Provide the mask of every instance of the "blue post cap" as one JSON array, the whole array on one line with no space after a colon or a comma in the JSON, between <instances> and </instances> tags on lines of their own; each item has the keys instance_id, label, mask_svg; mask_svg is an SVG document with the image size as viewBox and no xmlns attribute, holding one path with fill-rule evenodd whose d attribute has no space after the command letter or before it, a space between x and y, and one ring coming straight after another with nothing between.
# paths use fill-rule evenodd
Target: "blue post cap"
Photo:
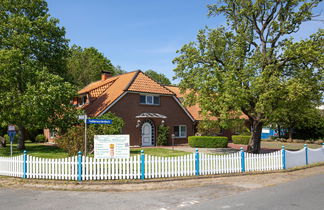
<instances>
[{"instance_id":1,"label":"blue post cap","mask_svg":"<svg viewBox=\"0 0 324 210\"><path fill-rule=\"evenodd\" d=\"M144 154L144 150L141 150L141 154Z\"/></svg>"},{"instance_id":2,"label":"blue post cap","mask_svg":"<svg viewBox=\"0 0 324 210\"><path fill-rule=\"evenodd\" d=\"M197 154L199 150L198 149L197 147L195 150L195 151Z\"/></svg>"},{"instance_id":3,"label":"blue post cap","mask_svg":"<svg viewBox=\"0 0 324 210\"><path fill-rule=\"evenodd\" d=\"M79 150L78 155L82 155L82 152L80 151Z\"/></svg>"},{"instance_id":4,"label":"blue post cap","mask_svg":"<svg viewBox=\"0 0 324 210\"><path fill-rule=\"evenodd\" d=\"M304 144L304 147L307 147L307 144Z\"/></svg>"},{"instance_id":5,"label":"blue post cap","mask_svg":"<svg viewBox=\"0 0 324 210\"><path fill-rule=\"evenodd\" d=\"M26 155L27 153L26 149L25 151L24 149L23 154Z\"/></svg>"},{"instance_id":6,"label":"blue post cap","mask_svg":"<svg viewBox=\"0 0 324 210\"><path fill-rule=\"evenodd\" d=\"M282 149L285 149L285 146L282 146Z\"/></svg>"},{"instance_id":7,"label":"blue post cap","mask_svg":"<svg viewBox=\"0 0 324 210\"><path fill-rule=\"evenodd\" d=\"M240 151L243 151L243 147L242 148L241 146Z\"/></svg>"},{"instance_id":8,"label":"blue post cap","mask_svg":"<svg viewBox=\"0 0 324 210\"><path fill-rule=\"evenodd\" d=\"M321 144L324 146L324 143Z\"/></svg>"}]
</instances>

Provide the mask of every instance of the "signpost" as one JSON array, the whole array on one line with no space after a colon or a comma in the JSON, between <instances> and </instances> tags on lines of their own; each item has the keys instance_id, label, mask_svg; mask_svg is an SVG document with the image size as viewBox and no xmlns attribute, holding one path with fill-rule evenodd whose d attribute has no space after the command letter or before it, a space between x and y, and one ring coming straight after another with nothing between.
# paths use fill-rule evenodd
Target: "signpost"
<instances>
[{"instance_id":1,"label":"signpost","mask_svg":"<svg viewBox=\"0 0 324 210\"><path fill-rule=\"evenodd\" d=\"M8 128L8 135L10 138L10 151L11 157L13 153L12 146L14 139L14 138L16 134L15 126L13 125L9 125Z\"/></svg>"},{"instance_id":2,"label":"signpost","mask_svg":"<svg viewBox=\"0 0 324 210\"><path fill-rule=\"evenodd\" d=\"M84 140L85 144L84 154L86 157L87 153L87 124L112 124L112 120L110 119L89 119L88 120L87 115L79 115L78 118L80 120L84 120L85 128Z\"/></svg>"},{"instance_id":3,"label":"signpost","mask_svg":"<svg viewBox=\"0 0 324 210\"><path fill-rule=\"evenodd\" d=\"M130 154L130 136L128 135L95 135L94 138L94 157L98 159L105 158L129 158Z\"/></svg>"}]
</instances>

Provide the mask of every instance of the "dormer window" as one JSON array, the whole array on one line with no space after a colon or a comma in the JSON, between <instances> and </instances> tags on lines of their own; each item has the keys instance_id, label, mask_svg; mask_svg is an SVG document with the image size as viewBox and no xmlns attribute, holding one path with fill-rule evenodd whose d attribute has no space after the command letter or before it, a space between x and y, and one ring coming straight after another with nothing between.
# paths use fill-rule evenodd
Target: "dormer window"
<instances>
[{"instance_id":1,"label":"dormer window","mask_svg":"<svg viewBox=\"0 0 324 210\"><path fill-rule=\"evenodd\" d=\"M140 104L155 105L160 105L160 98L159 96L149 95L140 95Z\"/></svg>"},{"instance_id":2,"label":"dormer window","mask_svg":"<svg viewBox=\"0 0 324 210\"><path fill-rule=\"evenodd\" d=\"M78 105L81 106L87 103L87 95L82 95L84 96L80 96L78 101L79 101Z\"/></svg>"}]
</instances>

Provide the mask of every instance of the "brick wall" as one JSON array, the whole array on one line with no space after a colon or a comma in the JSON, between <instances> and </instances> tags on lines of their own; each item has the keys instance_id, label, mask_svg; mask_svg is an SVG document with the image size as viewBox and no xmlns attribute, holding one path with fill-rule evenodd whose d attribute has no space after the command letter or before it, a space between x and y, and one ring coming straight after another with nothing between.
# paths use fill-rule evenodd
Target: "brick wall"
<instances>
[{"instance_id":1,"label":"brick wall","mask_svg":"<svg viewBox=\"0 0 324 210\"><path fill-rule=\"evenodd\" d=\"M187 129L187 136L194 135L194 125L192 121L189 117L175 100L172 96L160 96L160 105L148 105L140 104L140 95L137 93L127 93L124 97L111 107L109 111L114 113L125 121L125 125L122 132L125 134L130 134L130 145L141 145L141 127L145 119L140 119L141 121L140 126L136 128L137 120L139 120L135 117L145 112L154 113L158 113L163 115L168 118L164 119L165 123L163 124L170 127L169 146L172 142L171 135L173 132L173 126L182 125L186 125ZM157 128L161 123L162 119L161 119L151 118L155 128L155 138L156 140ZM175 138L175 144L187 143L187 138Z\"/></svg>"}]
</instances>

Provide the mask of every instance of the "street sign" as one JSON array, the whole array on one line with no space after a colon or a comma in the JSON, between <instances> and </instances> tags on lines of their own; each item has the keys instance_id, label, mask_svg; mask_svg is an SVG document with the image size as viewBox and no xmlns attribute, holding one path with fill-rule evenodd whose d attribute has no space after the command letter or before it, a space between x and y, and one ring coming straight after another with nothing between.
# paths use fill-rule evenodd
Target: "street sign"
<instances>
[{"instance_id":1,"label":"street sign","mask_svg":"<svg viewBox=\"0 0 324 210\"><path fill-rule=\"evenodd\" d=\"M87 124L112 124L112 120L110 119L87 119Z\"/></svg>"},{"instance_id":2,"label":"street sign","mask_svg":"<svg viewBox=\"0 0 324 210\"><path fill-rule=\"evenodd\" d=\"M79 120L83 120L86 119L87 116L85 115L79 115L78 118Z\"/></svg>"},{"instance_id":3,"label":"street sign","mask_svg":"<svg viewBox=\"0 0 324 210\"><path fill-rule=\"evenodd\" d=\"M13 125L9 125L8 128L8 132L11 131L15 131L15 126Z\"/></svg>"}]
</instances>

